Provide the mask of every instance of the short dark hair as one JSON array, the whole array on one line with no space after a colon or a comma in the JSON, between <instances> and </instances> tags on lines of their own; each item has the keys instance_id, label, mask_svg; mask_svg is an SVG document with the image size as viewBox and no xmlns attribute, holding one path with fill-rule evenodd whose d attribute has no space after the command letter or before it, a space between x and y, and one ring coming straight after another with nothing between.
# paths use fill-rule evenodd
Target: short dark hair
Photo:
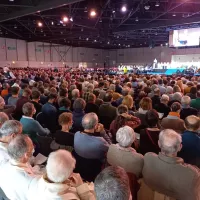
<instances>
[{"instance_id":1,"label":"short dark hair","mask_svg":"<svg viewBox=\"0 0 200 200\"><path fill-rule=\"evenodd\" d=\"M71 101L67 98L62 98L59 102L59 107L63 107L70 108L71 106Z\"/></svg>"},{"instance_id":2,"label":"short dark hair","mask_svg":"<svg viewBox=\"0 0 200 200\"><path fill-rule=\"evenodd\" d=\"M118 106L117 110L118 114L128 113L128 107L125 105L122 104Z\"/></svg>"},{"instance_id":3,"label":"short dark hair","mask_svg":"<svg viewBox=\"0 0 200 200\"><path fill-rule=\"evenodd\" d=\"M15 86L11 88L11 91L12 95L17 95L19 93L19 89L21 88Z\"/></svg>"},{"instance_id":4,"label":"short dark hair","mask_svg":"<svg viewBox=\"0 0 200 200\"><path fill-rule=\"evenodd\" d=\"M34 90L32 93L32 99L39 99L41 94L38 90Z\"/></svg>"},{"instance_id":5,"label":"short dark hair","mask_svg":"<svg viewBox=\"0 0 200 200\"><path fill-rule=\"evenodd\" d=\"M66 96L68 92L69 91L65 88L61 88L59 91L59 96L63 97L67 97Z\"/></svg>"},{"instance_id":6,"label":"short dark hair","mask_svg":"<svg viewBox=\"0 0 200 200\"><path fill-rule=\"evenodd\" d=\"M103 102L111 102L111 101L113 97L111 93L106 93L103 100L105 101Z\"/></svg>"},{"instance_id":7,"label":"short dark hair","mask_svg":"<svg viewBox=\"0 0 200 200\"><path fill-rule=\"evenodd\" d=\"M171 106L171 110L172 112L176 112L181 109L181 104L177 102L173 103Z\"/></svg>"},{"instance_id":8,"label":"short dark hair","mask_svg":"<svg viewBox=\"0 0 200 200\"><path fill-rule=\"evenodd\" d=\"M130 198L131 193L130 192L129 179L124 169L120 167L111 166L106 168L102 171L100 173L96 178L94 183L95 187L95 191L97 200L129 200Z\"/></svg>"},{"instance_id":9,"label":"short dark hair","mask_svg":"<svg viewBox=\"0 0 200 200\"><path fill-rule=\"evenodd\" d=\"M155 110L154 109L147 111L147 112L145 116L145 119L147 123L150 128L153 127L154 127L158 124L159 118L158 112Z\"/></svg>"},{"instance_id":10,"label":"short dark hair","mask_svg":"<svg viewBox=\"0 0 200 200\"><path fill-rule=\"evenodd\" d=\"M104 86L104 82L99 82L99 87L103 87Z\"/></svg>"},{"instance_id":11,"label":"short dark hair","mask_svg":"<svg viewBox=\"0 0 200 200\"><path fill-rule=\"evenodd\" d=\"M57 98L57 94L55 93L50 93L48 97L49 100L56 99Z\"/></svg>"},{"instance_id":12,"label":"short dark hair","mask_svg":"<svg viewBox=\"0 0 200 200\"><path fill-rule=\"evenodd\" d=\"M190 93L192 94L196 94L197 92L197 88L193 86L192 88L191 86Z\"/></svg>"}]
</instances>

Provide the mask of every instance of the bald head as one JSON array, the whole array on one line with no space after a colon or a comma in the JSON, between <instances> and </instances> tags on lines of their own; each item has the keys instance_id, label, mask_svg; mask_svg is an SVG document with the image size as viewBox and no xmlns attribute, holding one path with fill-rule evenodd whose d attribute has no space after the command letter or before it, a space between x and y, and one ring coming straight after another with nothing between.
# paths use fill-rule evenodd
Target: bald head
<instances>
[{"instance_id":1,"label":"bald head","mask_svg":"<svg viewBox=\"0 0 200 200\"><path fill-rule=\"evenodd\" d=\"M200 127L200 119L197 117L193 115L189 116L185 119L185 125L187 129L188 130L196 132Z\"/></svg>"},{"instance_id":2,"label":"bald head","mask_svg":"<svg viewBox=\"0 0 200 200\"><path fill-rule=\"evenodd\" d=\"M89 113L85 115L82 120L82 125L84 129L90 130L95 128L95 127L98 123L98 118L96 114L94 113Z\"/></svg>"},{"instance_id":3,"label":"bald head","mask_svg":"<svg viewBox=\"0 0 200 200\"><path fill-rule=\"evenodd\" d=\"M72 157L71 153L65 150L59 150L50 154L48 159L46 168L47 174L47 178L48 176L49 180L55 183L62 183L68 179L71 175L72 174L75 167L76 162L74 158Z\"/></svg>"}]
</instances>

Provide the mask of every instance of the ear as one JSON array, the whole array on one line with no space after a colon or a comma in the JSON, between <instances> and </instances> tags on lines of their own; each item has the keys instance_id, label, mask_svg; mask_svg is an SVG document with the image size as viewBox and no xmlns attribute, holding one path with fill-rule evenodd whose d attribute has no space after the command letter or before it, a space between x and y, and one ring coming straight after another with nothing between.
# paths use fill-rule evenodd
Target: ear
<instances>
[{"instance_id":1,"label":"ear","mask_svg":"<svg viewBox=\"0 0 200 200\"><path fill-rule=\"evenodd\" d=\"M178 151L179 152L180 152L182 148L182 144L180 144Z\"/></svg>"}]
</instances>

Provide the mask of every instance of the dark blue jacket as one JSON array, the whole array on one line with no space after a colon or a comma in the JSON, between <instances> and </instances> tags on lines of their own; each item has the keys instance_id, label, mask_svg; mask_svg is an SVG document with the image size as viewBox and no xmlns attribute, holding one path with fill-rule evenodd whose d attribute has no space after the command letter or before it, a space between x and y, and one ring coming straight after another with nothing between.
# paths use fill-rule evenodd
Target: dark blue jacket
<instances>
[{"instance_id":1,"label":"dark blue jacket","mask_svg":"<svg viewBox=\"0 0 200 200\"><path fill-rule=\"evenodd\" d=\"M185 162L186 163L198 166L199 168L200 166L200 138L197 133L189 131L185 131L182 136L182 144L183 146L181 152L180 151L179 156L183 158Z\"/></svg>"},{"instance_id":2,"label":"dark blue jacket","mask_svg":"<svg viewBox=\"0 0 200 200\"><path fill-rule=\"evenodd\" d=\"M85 114L86 113L82 110L77 109L73 111L73 123L72 132L74 133L78 131L82 131L83 129L82 124L82 120Z\"/></svg>"}]
</instances>

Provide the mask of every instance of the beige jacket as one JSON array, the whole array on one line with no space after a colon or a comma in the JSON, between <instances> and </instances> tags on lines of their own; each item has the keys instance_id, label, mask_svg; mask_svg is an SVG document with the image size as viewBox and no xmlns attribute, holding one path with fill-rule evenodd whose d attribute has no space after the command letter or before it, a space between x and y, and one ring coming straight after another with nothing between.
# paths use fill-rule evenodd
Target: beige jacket
<instances>
[{"instance_id":1,"label":"beige jacket","mask_svg":"<svg viewBox=\"0 0 200 200\"><path fill-rule=\"evenodd\" d=\"M153 153L147 153L144 157L144 167L142 172L144 181L151 189L160 193L168 196L178 200L200 200L200 170L188 164L185 164L182 158L174 157L168 157L160 153L157 155Z\"/></svg>"},{"instance_id":2,"label":"beige jacket","mask_svg":"<svg viewBox=\"0 0 200 200\"><path fill-rule=\"evenodd\" d=\"M110 165L115 166L119 166L125 169L125 171L131 173L135 174L137 178L141 176L144 162L143 155L140 154L135 151L135 149L131 148L123 148L121 147L117 144L113 144L109 146L109 149L107 155L107 161Z\"/></svg>"},{"instance_id":3,"label":"beige jacket","mask_svg":"<svg viewBox=\"0 0 200 200\"><path fill-rule=\"evenodd\" d=\"M32 183L31 188L29 194L29 200L95 200L94 188L94 184L93 183L87 184L89 183L83 183L83 182L79 174L77 174L73 173L71 177L64 183L53 183L49 181L46 175L45 175L37 181L33 182Z\"/></svg>"}]
</instances>

